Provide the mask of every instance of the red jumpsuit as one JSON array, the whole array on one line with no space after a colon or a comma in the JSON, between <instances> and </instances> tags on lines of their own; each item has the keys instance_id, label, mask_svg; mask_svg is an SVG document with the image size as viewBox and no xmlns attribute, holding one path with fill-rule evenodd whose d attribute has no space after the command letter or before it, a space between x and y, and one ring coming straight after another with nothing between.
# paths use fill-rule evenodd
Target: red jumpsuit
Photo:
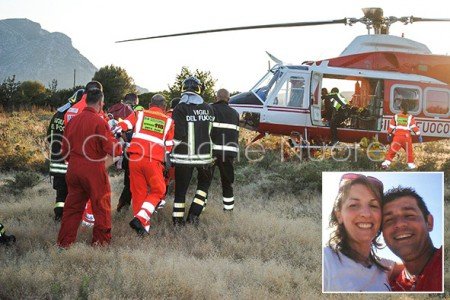
<instances>
[{"instance_id":1,"label":"red jumpsuit","mask_svg":"<svg viewBox=\"0 0 450 300\"><path fill-rule=\"evenodd\" d=\"M57 243L60 247L67 248L76 240L77 232L86 203L90 198L96 220L93 230L92 244L108 244L111 238L111 206L110 197L111 193L108 175L106 171L104 158L108 154L114 157L122 154L121 147L115 140L110 131L107 122L99 116L97 112L91 107L86 107L82 112L71 120L65 129L62 149L62 153L69 162L66 176L68 187L68 193Z\"/></svg>"},{"instance_id":2,"label":"red jumpsuit","mask_svg":"<svg viewBox=\"0 0 450 300\"><path fill-rule=\"evenodd\" d=\"M132 139L127 151L129 158L130 180L130 186L132 197L132 204L134 216L139 219L144 228L148 231L150 227L150 219L158 204L165 195L166 187L163 174L165 152L171 150L173 143L174 128L172 119L165 115L161 109L156 107L152 107L148 110L140 111L135 114L132 114L119 124L124 131L134 128Z\"/></svg>"},{"instance_id":3,"label":"red jumpsuit","mask_svg":"<svg viewBox=\"0 0 450 300\"><path fill-rule=\"evenodd\" d=\"M399 113L395 115L393 119L390 120L388 132L390 134L394 133L393 140L388 151L386 155L386 161L391 162L395 156L398 151L403 148L407 154L407 162L412 164L414 161L413 145L412 144L411 131L414 131L415 135L420 135L420 131L416 124L415 120L413 116L408 114Z\"/></svg>"},{"instance_id":4,"label":"red jumpsuit","mask_svg":"<svg viewBox=\"0 0 450 300\"><path fill-rule=\"evenodd\" d=\"M67 126L68 122L74 117L82 112L85 107L87 106L86 101L87 94L85 92L80 100L80 101L75 104L70 108L68 110L64 116L64 125ZM94 224L94 219L92 206L91 201L88 201L86 205L83 217L83 220L86 225L91 226ZM98 114L105 119L106 119L103 112L102 112Z\"/></svg>"}]
</instances>

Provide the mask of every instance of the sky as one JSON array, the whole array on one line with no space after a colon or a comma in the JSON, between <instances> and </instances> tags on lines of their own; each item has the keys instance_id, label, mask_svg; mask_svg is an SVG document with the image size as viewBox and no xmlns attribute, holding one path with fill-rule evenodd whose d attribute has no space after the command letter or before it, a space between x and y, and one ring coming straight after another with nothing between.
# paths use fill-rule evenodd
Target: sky
<instances>
[{"instance_id":1,"label":"sky","mask_svg":"<svg viewBox=\"0 0 450 300\"><path fill-rule=\"evenodd\" d=\"M367 176L372 176L377 178L383 182L385 192L389 189L400 185L404 187L413 187L416 191L424 200L430 212L434 218L434 228L430 235L435 247L440 247L443 242L443 172L360 172ZM348 172L324 172L322 179L323 192L322 193L322 227L323 231L322 238L322 243L324 247L328 240L330 231L328 227L329 218L334 201L337 195L341 176ZM380 257L387 258L397 261L400 261L387 247L377 253ZM384 245L384 241L381 236L381 240ZM351 172L354 173L361 173L359 172Z\"/></svg>"},{"instance_id":2,"label":"sky","mask_svg":"<svg viewBox=\"0 0 450 300\"><path fill-rule=\"evenodd\" d=\"M232 91L247 91L264 75L268 67L267 51L285 62L298 63L309 60L318 60L338 56L356 36L366 34L367 30L363 24L347 26L341 24L309 27L254 30L226 33L218 33L116 44L117 40L156 35L217 28L291 22L329 20L363 16L361 7L382 7L386 16L414 16L428 18L449 18L450 14L445 0L407 1L377 0L303 1L294 0L262 1L211 1L201 0L179 1L170 0L162 1L134 0L127 1L109 0L0 0L0 19L13 18L27 18L41 24L42 28L51 32L62 32L71 38L74 46L98 68L111 64L125 68L138 85L153 91L165 89L173 83L182 66L186 66L193 70L211 71L212 76L217 80L216 88L226 88ZM400 35L425 43L435 54L446 54L450 52L450 23L423 22L405 26L397 23L391 27L391 34Z\"/></svg>"}]
</instances>

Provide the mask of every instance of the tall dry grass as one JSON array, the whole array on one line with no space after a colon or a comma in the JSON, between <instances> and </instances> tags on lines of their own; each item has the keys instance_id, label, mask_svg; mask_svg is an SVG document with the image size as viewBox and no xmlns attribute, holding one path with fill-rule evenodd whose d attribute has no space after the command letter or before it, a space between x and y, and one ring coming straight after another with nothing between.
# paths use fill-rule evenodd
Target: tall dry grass
<instances>
[{"instance_id":1,"label":"tall dry grass","mask_svg":"<svg viewBox=\"0 0 450 300\"><path fill-rule=\"evenodd\" d=\"M53 113L43 109L35 109L34 111L4 112L0 112L0 170L32 170L44 172L48 170L45 159L48 153L48 149L45 142L47 129Z\"/></svg>"},{"instance_id":2,"label":"tall dry grass","mask_svg":"<svg viewBox=\"0 0 450 300\"><path fill-rule=\"evenodd\" d=\"M230 215L222 211L220 188L217 184L213 186L207 208L202 217L202 223L198 229L187 227L175 232L171 224L171 205L165 208L155 216L151 236L145 239L138 238L127 224L131 217L131 211L113 215L113 243L107 248L90 248L91 229L81 228L77 243L68 251L58 251L55 242L59 226L52 221L53 191L48 182L42 182L18 198L12 195L3 195L0 204L0 217L9 232L14 233L18 239L16 245L0 249L0 298L12 299L19 298L89 298L93 299L128 298L204 298L208 299L227 298L288 298L313 297L321 292L320 205L320 197L309 193L294 195L279 194L267 199L260 192L244 186L236 186L236 210ZM121 176L112 178L114 207L121 189Z\"/></svg>"}]
</instances>

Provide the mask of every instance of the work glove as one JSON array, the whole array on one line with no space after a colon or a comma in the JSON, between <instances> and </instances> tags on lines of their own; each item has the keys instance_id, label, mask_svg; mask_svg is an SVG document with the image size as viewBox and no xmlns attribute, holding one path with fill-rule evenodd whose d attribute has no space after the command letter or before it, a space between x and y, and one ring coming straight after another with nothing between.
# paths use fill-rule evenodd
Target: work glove
<instances>
[{"instance_id":1,"label":"work glove","mask_svg":"<svg viewBox=\"0 0 450 300\"><path fill-rule=\"evenodd\" d=\"M387 142L390 143L392 142L392 134L388 134L387 138Z\"/></svg>"},{"instance_id":2,"label":"work glove","mask_svg":"<svg viewBox=\"0 0 450 300\"><path fill-rule=\"evenodd\" d=\"M58 222L62 220L63 208L64 207L55 207L54 210L54 220Z\"/></svg>"},{"instance_id":3,"label":"work glove","mask_svg":"<svg viewBox=\"0 0 450 300\"><path fill-rule=\"evenodd\" d=\"M423 139L421 135L419 135L418 138L419 143L422 143L423 141Z\"/></svg>"}]
</instances>

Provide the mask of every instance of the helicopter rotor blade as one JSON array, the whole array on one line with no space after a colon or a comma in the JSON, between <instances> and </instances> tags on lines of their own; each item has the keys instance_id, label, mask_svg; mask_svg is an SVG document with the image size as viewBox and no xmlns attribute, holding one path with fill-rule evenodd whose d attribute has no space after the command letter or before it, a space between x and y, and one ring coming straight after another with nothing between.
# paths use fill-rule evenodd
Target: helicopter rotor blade
<instances>
[{"instance_id":1,"label":"helicopter rotor blade","mask_svg":"<svg viewBox=\"0 0 450 300\"><path fill-rule=\"evenodd\" d=\"M170 37L183 36L201 34L210 33L231 31L248 30L254 29L277 28L290 27L313 26L319 25L338 24L348 24L349 19L346 18L342 19L333 20L325 21L298 22L289 23L269 24L263 25L247 26L235 27L206 30L189 32L163 35L147 37L130 39L118 41L115 42L119 43L144 40Z\"/></svg>"},{"instance_id":2,"label":"helicopter rotor blade","mask_svg":"<svg viewBox=\"0 0 450 300\"><path fill-rule=\"evenodd\" d=\"M410 19L411 19L411 23L415 22L424 21L442 22L446 22L450 21L450 19L446 18L425 18L415 17L411 16Z\"/></svg>"}]
</instances>

